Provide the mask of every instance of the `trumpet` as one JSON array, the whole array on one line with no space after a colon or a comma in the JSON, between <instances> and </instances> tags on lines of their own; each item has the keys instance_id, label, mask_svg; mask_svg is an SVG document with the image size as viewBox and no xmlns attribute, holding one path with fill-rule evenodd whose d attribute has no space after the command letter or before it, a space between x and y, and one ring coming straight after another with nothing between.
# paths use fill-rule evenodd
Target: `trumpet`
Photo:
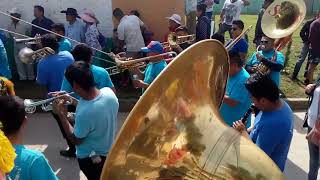
<instances>
[{"instance_id":1,"label":"trumpet","mask_svg":"<svg viewBox=\"0 0 320 180\"><path fill-rule=\"evenodd\" d=\"M33 38L29 38L19 39L15 39L13 40L17 43L24 43L24 41L26 45L31 45L40 44L41 37L35 37Z\"/></svg>"},{"instance_id":2,"label":"trumpet","mask_svg":"<svg viewBox=\"0 0 320 180\"><path fill-rule=\"evenodd\" d=\"M71 95L75 93L73 92L69 93L68 93L58 96L43 100L39 101L36 102L30 99L26 99L24 100L25 112L29 114L32 114L36 112L36 110L37 106L41 106L41 109L44 111L48 111L52 110L52 108L51 103L55 100L60 98L66 95Z\"/></svg>"},{"instance_id":3,"label":"trumpet","mask_svg":"<svg viewBox=\"0 0 320 180\"><path fill-rule=\"evenodd\" d=\"M21 61L26 64L31 64L36 62L43 58L47 57L46 56L55 54L56 52L50 48L49 47L45 47L41 49L34 51L31 49L27 47L25 47L19 51L18 56Z\"/></svg>"}]
</instances>

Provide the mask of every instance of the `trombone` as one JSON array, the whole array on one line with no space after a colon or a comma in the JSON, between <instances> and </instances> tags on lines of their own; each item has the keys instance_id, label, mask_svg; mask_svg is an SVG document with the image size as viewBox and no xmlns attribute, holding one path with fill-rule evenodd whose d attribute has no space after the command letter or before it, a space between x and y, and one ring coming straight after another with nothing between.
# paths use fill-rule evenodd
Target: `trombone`
<instances>
[{"instance_id":1,"label":"trombone","mask_svg":"<svg viewBox=\"0 0 320 180\"><path fill-rule=\"evenodd\" d=\"M196 38L195 34L182 36L178 36L174 33L170 33L168 36L168 40L167 42L163 42L162 44L164 48L164 49L169 50L171 50L171 47L174 46L186 43L193 43L195 42L195 38Z\"/></svg>"}]
</instances>

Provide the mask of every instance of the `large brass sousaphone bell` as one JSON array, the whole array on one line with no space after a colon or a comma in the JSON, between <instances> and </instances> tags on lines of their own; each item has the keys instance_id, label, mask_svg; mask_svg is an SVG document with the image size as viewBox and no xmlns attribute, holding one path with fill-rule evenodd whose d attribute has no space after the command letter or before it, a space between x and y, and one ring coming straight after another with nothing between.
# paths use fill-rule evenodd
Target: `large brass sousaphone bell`
<instances>
[{"instance_id":1,"label":"large brass sousaphone bell","mask_svg":"<svg viewBox=\"0 0 320 180\"><path fill-rule=\"evenodd\" d=\"M243 137L236 131L225 124L218 113L225 92L225 88L229 67L227 51L220 42L213 40L207 40L195 44L179 55L173 61L149 87L131 112L121 129L113 146L109 153L100 180L180 180L184 179L191 180L227 179L264 180L274 179L278 180L285 179L278 168L267 155L249 140Z\"/></svg>"}]
</instances>

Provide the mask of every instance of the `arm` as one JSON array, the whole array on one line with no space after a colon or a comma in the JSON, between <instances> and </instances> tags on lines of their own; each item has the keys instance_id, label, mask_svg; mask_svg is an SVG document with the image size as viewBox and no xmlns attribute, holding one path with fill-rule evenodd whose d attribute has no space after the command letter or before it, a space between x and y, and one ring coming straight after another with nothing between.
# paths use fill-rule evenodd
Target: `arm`
<instances>
[{"instance_id":1,"label":"arm","mask_svg":"<svg viewBox=\"0 0 320 180\"><path fill-rule=\"evenodd\" d=\"M311 47L312 49L312 45L317 41L318 41L320 40L316 38L318 33L320 33L320 29L319 31L320 27L319 28L318 24L313 24L315 23L311 24L309 36L309 41L311 45Z\"/></svg>"},{"instance_id":2,"label":"arm","mask_svg":"<svg viewBox=\"0 0 320 180\"><path fill-rule=\"evenodd\" d=\"M58 179L52 169L47 160L42 153L39 157L38 157L33 161L32 162L30 169L30 179L39 179L54 180L58 180Z\"/></svg>"},{"instance_id":3,"label":"arm","mask_svg":"<svg viewBox=\"0 0 320 180\"><path fill-rule=\"evenodd\" d=\"M270 61L264 58L260 61L266 66L273 71L281 72L280 71L285 67L281 64L279 64L276 62Z\"/></svg>"},{"instance_id":4,"label":"arm","mask_svg":"<svg viewBox=\"0 0 320 180\"><path fill-rule=\"evenodd\" d=\"M233 99L226 95L225 94L223 101L223 102L232 107L234 107L238 105L239 103L239 101Z\"/></svg>"}]
</instances>

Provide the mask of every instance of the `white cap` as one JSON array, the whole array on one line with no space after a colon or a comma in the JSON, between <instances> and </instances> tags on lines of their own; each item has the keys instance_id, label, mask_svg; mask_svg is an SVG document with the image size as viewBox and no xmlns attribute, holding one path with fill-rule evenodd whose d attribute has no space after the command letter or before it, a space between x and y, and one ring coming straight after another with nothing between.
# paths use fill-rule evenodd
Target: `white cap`
<instances>
[{"instance_id":1,"label":"white cap","mask_svg":"<svg viewBox=\"0 0 320 180\"><path fill-rule=\"evenodd\" d=\"M181 19L180 15L176 14L174 14L170 17L168 17L166 18L175 22L180 25L181 25Z\"/></svg>"},{"instance_id":2,"label":"white cap","mask_svg":"<svg viewBox=\"0 0 320 180\"><path fill-rule=\"evenodd\" d=\"M8 11L8 13L13 14L17 14L21 15L21 13L18 8L12 8L12 9Z\"/></svg>"}]
</instances>

